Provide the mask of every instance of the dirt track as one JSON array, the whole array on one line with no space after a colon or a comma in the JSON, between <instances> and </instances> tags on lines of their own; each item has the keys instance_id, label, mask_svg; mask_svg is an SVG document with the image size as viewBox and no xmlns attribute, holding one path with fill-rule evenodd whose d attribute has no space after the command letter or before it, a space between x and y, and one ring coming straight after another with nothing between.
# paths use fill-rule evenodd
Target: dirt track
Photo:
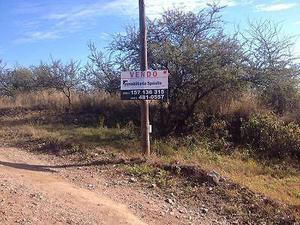
<instances>
[{"instance_id":1,"label":"dirt track","mask_svg":"<svg viewBox=\"0 0 300 225\"><path fill-rule=\"evenodd\" d=\"M100 194L81 188L75 186L55 175L54 170L49 169L37 166L30 166L26 163L34 163L34 165L40 165L41 162L36 161L24 162L18 157L20 152L15 149L0 149L0 165L1 191L0 220L1 224L24 224L28 223L41 224L125 224L140 225L145 224L135 216L123 205L119 204Z\"/></svg>"},{"instance_id":2,"label":"dirt track","mask_svg":"<svg viewBox=\"0 0 300 225\"><path fill-rule=\"evenodd\" d=\"M57 162L51 161L51 157L45 156L37 156L33 154L13 148L0 148L0 224L6 225L21 224L111 224L157 224L226 224L224 223L218 223L210 218L203 218L195 223L187 222L192 219L187 215L180 217L170 214L161 214L166 204L163 199L156 198L140 190L135 189L130 186L124 186L121 180L119 185L107 185L112 182L106 172L99 176L94 174L92 168L85 168L73 165L58 165Z\"/></svg>"}]
</instances>

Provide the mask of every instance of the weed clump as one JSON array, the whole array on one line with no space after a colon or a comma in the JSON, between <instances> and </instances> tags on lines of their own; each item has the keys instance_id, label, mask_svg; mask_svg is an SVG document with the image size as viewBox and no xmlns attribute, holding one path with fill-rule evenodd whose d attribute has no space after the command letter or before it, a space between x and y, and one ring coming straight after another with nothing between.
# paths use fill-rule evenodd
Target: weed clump
<instances>
[{"instance_id":1,"label":"weed clump","mask_svg":"<svg viewBox=\"0 0 300 225\"><path fill-rule=\"evenodd\" d=\"M300 126L292 122L286 124L275 116L271 114L259 115L258 114L250 117L250 119L242 125L242 140L253 147L252 150L272 158L278 158L295 157L300 160Z\"/></svg>"}]
</instances>

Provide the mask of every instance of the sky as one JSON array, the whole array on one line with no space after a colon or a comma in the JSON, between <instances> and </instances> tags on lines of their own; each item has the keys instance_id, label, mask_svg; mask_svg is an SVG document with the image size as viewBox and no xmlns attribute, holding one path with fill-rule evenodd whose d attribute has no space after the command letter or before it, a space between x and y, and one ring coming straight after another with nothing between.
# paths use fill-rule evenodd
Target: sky
<instances>
[{"instance_id":1,"label":"sky","mask_svg":"<svg viewBox=\"0 0 300 225\"><path fill-rule=\"evenodd\" d=\"M48 61L52 58L67 61L72 59L84 62L89 54L87 46L88 42L94 42L99 49L105 48L111 40L114 34L120 33L124 32L126 26L132 24L137 24L138 20L138 0L0 0L0 57L9 65L21 65L26 66L35 65L41 61ZM254 21L267 19L282 24L284 34L300 36L300 0L218 0L219 4L226 7L222 10L223 19L226 23L226 28L229 32L237 25L242 29L247 29L247 21ZM145 0L147 16L152 19L159 17L163 11L174 7L196 12L206 7L212 0ZM300 55L300 38L297 38L294 50L295 54Z\"/></svg>"}]
</instances>

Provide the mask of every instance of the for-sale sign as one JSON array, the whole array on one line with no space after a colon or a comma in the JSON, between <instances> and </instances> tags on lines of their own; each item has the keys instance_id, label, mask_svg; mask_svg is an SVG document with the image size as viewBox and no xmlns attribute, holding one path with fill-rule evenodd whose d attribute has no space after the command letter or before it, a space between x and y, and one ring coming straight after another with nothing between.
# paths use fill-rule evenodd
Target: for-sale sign
<instances>
[{"instance_id":1,"label":"for-sale sign","mask_svg":"<svg viewBox=\"0 0 300 225\"><path fill-rule=\"evenodd\" d=\"M166 100L168 93L168 70L157 70L153 71L147 70L149 71L129 71L121 73L121 98L124 100Z\"/></svg>"},{"instance_id":2,"label":"for-sale sign","mask_svg":"<svg viewBox=\"0 0 300 225\"><path fill-rule=\"evenodd\" d=\"M159 71L134 71L122 72L121 77L121 90L134 90L155 89L168 89L168 71L166 70L163 70Z\"/></svg>"}]
</instances>

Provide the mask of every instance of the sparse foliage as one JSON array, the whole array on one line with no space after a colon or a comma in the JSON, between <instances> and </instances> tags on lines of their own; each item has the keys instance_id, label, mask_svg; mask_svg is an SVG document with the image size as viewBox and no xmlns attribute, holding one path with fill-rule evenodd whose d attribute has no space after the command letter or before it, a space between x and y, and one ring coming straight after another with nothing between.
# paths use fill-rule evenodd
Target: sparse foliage
<instances>
[{"instance_id":1,"label":"sparse foliage","mask_svg":"<svg viewBox=\"0 0 300 225\"><path fill-rule=\"evenodd\" d=\"M80 73L80 66L77 62L73 61L68 62L70 63L63 64L61 61L57 60L53 60L51 65L50 66L50 75L53 81L52 86L55 89L62 92L66 97L68 101L68 110L70 110L72 103L72 92L76 90L76 87L80 84L81 80Z\"/></svg>"},{"instance_id":2,"label":"sparse foliage","mask_svg":"<svg viewBox=\"0 0 300 225\"><path fill-rule=\"evenodd\" d=\"M110 59L107 59L102 52L98 51L96 47L92 42L88 46L90 50L90 54L88 58L88 62L85 67L84 72L85 79L93 88L94 89L99 90L103 90L109 93L116 93L119 89L120 85L120 81L119 74L116 69L115 69L113 64Z\"/></svg>"},{"instance_id":3,"label":"sparse foliage","mask_svg":"<svg viewBox=\"0 0 300 225\"><path fill-rule=\"evenodd\" d=\"M295 57L292 53L292 48L294 45L293 36L283 36L281 28L279 24L272 23L271 21L261 21L254 23L250 23L249 28L246 32L242 34L245 52L245 80L251 82L253 87L260 91L261 99L267 104L276 110L276 112L281 114L288 110L292 109L296 103L298 96L298 89L300 70L295 64Z\"/></svg>"},{"instance_id":4,"label":"sparse foliage","mask_svg":"<svg viewBox=\"0 0 300 225\"><path fill-rule=\"evenodd\" d=\"M0 91L1 95L3 95L13 97L18 93L27 92L33 89L34 87L34 82L31 70L27 68L23 67L16 67L12 69L6 69L4 65L2 65L0 71Z\"/></svg>"}]
</instances>

